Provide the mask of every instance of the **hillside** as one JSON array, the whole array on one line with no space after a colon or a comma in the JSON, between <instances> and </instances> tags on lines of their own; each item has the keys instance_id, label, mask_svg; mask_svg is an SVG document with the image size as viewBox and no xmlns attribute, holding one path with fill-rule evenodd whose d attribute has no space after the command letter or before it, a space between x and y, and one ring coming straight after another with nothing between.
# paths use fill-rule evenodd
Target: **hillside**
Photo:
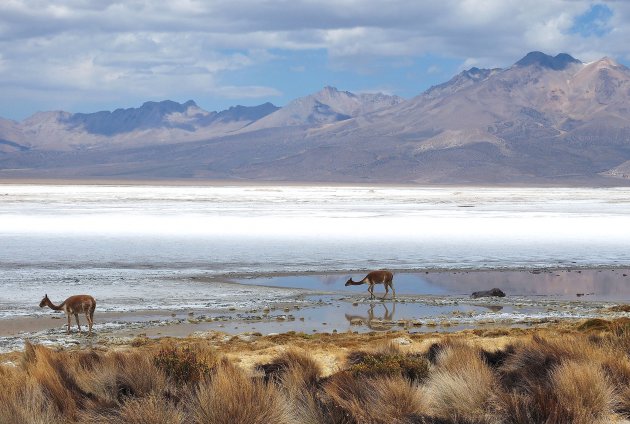
<instances>
[{"instance_id":1,"label":"hillside","mask_svg":"<svg viewBox=\"0 0 630 424\"><path fill-rule=\"evenodd\" d=\"M207 178L255 180L491 184L629 184L630 138L630 70L607 57L587 64L563 53L554 57L534 51L506 69L469 69L409 100L382 94L356 94L329 87L279 108L268 103L251 108L239 106L222 112L207 112L191 101L181 104L173 102L147 102L139 108L87 114L60 112L39 113L21 123L0 119L0 177L85 178Z\"/></svg>"}]
</instances>

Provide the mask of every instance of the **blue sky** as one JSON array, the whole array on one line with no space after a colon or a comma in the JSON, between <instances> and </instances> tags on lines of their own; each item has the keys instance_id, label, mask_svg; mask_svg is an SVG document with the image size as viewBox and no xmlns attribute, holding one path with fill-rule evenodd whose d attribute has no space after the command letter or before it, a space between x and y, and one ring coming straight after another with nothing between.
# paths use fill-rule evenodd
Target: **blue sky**
<instances>
[{"instance_id":1,"label":"blue sky","mask_svg":"<svg viewBox=\"0 0 630 424\"><path fill-rule=\"evenodd\" d=\"M409 98L469 67L508 67L530 51L537 50L554 55L564 51L585 62L608 56L626 65L630 64L630 1L538 0L444 0L440 1L396 0L383 1L363 0L171 0L167 2L144 0L2 0L0 8L0 117L21 120L38 111L57 110L88 112L140 106L144 101L169 99L181 102L192 99L206 110L220 110L236 104L254 105L269 101L280 106L297 97L315 92L327 85L355 92L383 92Z\"/></svg>"}]
</instances>

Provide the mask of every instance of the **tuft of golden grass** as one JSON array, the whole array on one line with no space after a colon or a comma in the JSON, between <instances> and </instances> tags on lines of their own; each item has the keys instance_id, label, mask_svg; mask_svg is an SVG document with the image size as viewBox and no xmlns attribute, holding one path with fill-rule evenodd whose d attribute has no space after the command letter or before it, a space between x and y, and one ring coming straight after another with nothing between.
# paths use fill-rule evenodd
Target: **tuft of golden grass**
<instances>
[{"instance_id":1,"label":"tuft of golden grass","mask_svg":"<svg viewBox=\"0 0 630 424\"><path fill-rule=\"evenodd\" d=\"M180 424L187 422L185 413L180 407L169 401L155 395L150 395L145 397L131 399L123 403L117 410L98 413L91 411L83 414L80 418L80 422L88 422L96 424Z\"/></svg>"},{"instance_id":2,"label":"tuft of golden grass","mask_svg":"<svg viewBox=\"0 0 630 424\"><path fill-rule=\"evenodd\" d=\"M294 348L290 348L280 354L268 364L257 365L257 369L264 374L265 381L280 381L285 379L285 374L289 372L293 375L293 378L298 378L306 385L313 385L322 375L322 367L312 356L302 349Z\"/></svg>"},{"instance_id":3,"label":"tuft of golden grass","mask_svg":"<svg viewBox=\"0 0 630 424\"><path fill-rule=\"evenodd\" d=\"M548 389L541 385L534 385L526 391L514 390L499 391L493 399L490 407L491 413L495 416L499 423L506 424L530 424L534 423L557 424L568 424L571 422L563 416L563 412L556 398L550 394Z\"/></svg>"},{"instance_id":4,"label":"tuft of golden grass","mask_svg":"<svg viewBox=\"0 0 630 424\"><path fill-rule=\"evenodd\" d=\"M55 352L42 346L26 343L23 365L27 375L41 391L45 397L56 409L60 415L75 419L81 402L82 398L86 396L85 392L79 388L73 376L69 371L62 355Z\"/></svg>"},{"instance_id":5,"label":"tuft of golden grass","mask_svg":"<svg viewBox=\"0 0 630 424\"><path fill-rule=\"evenodd\" d=\"M271 363L259 368L265 370L265 380L274 382L284 394L292 414L299 423L310 424L317 424L330 422L325 406L322 402L319 391L322 374L322 368L308 351L291 348L281 354Z\"/></svg>"},{"instance_id":6,"label":"tuft of golden grass","mask_svg":"<svg viewBox=\"0 0 630 424\"><path fill-rule=\"evenodd\" d=\"M294 422L294 418L290 414L290 409L284 396L273 384L267 384L261 379L253 379L245 375L243 371L227 361L222 361L216 368L212 376L199 384L193 400L194 404L192 411L193 422L201 424L229 424L236 423L263 424L276 423L281 424Z\"/></svg>"},{"instance_id":7,"label":"tuft of golden grass","mask_svg":"<svg viewBox=\"0 0 630 424\"><path fill-rule=\"evenodd\" d=\"M427 409L419 386L400 376L356 377L348 372L341 372L330 377L323 387L326 401L326 408L330 422L365 423L400 423L413 422L414 418L422 415Z\"/></svg>"},{"instance_id":8,"label":"tuft of golden grass","mask_svg":"<svg viewBox=\"0 0 630 424\"><path fill-rule=\"evenodd\" d=\"M580 362L568 360L562 363L552 371L550 376L552 390L565 417L575 424L602 423L608 422L613 414L617 403L615 392L605 374L598 365L591 362Z\"/></svg>"},{"instance_id":9,"label":"tuft of golden grass","mask_svg":"<svg viewBox=\"0 0 630 424\"><path fill-rule=\"evenodd\" d=\"M0 392L0 423L54 423L52 424L67 422L64 417L53 404L49 402L43 389L37 381L25 374L22 370L0 367L0 380L3 386Z\"/></svg>"},{"instance_id":10,"label":"tuft of golden grass","mask_svg":"<svg viewBox=\"0 0 630 424\"><path fill-rule=\"evenodd\" d=\"M457 422L461 421L483 423L490 423L495 421L488 414L489 406L496 395L499 381L497 377L483 359L479 349L460 343L452 343L443 347L436 358L435 369L431 372L424 388L431 414Z\"/></svg>"}]
</instances>

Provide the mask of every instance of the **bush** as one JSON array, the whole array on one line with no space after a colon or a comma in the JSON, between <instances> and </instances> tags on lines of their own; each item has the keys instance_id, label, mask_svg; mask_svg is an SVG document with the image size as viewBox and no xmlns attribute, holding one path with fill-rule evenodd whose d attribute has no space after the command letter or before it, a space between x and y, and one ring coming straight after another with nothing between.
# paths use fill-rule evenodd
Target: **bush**
<instances>
[{"instance_id":1,"label":"bush","mask_svg":"<svg viewBox=\"0 0 630 424\"><path fill-rule=\"evenodd\" d=\"M168 346L161 349L154 358L154 365L161 370L178 384L196 384L205 376L209 375L210 369L207 364L200 360L195 352L188 347L184 347L183 349L179 349L173 346Z\"/></svg>"},{"instance_id":2,"label":"bush","mask_svg":"<svg viewBox=\"0 0 630 424\"><path fill-rule=\"evenodd\" d=\"M349 358L350 365L348 369L355 377L360 376L395 376L399 375L418 382L422 381L427 378L429 367L428 360L424 357L420 355L396 353L370 353L358 352L351 355Z\"/></svg>"}]
</instances>

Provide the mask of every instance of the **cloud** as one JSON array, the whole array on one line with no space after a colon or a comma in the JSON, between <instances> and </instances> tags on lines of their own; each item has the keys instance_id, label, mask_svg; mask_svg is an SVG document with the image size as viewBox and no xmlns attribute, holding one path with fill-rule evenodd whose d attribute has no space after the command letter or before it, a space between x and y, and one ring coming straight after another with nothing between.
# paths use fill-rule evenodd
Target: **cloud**
<instances>
[{"instance_id":1,"label":"cloud","mask_svg":"<svg viewBox=\"0 0 630 424\"><path fill-rule=\"evenodd\" d=\"M437 65L433 64L435 65L431 65L426 69L427 74L439 74L441 71L441 69L439 65Z\"/></svg>"},{"instance_id":2,"label":"cloud","mask_svg":"<svg viewBox=\"0 0 630 424\"><path fill-rule=\"evenodd\" d=\"M254 78L257 71L282 57L278 52L326 51L329 67L337 72L365 74L377 63L380 68L427 55L455 58L462 63L485 67L502 67L512 63L533 49L551 53L568 52L581 59L590 60L606 55L628 60L630 5L626 2L599 3L588 0L445 0L438 2L421 2L414 0L269 0L173 0L166 2L155 0L6 0L0 2L0 83L5 93L17 96L24 92L63 93L124 97L127 91L137 97L150 93L168 96L175 92L194 93L200 91L218 96L232 96L234 92L248 97L274 95L285 90L246 79L245 72ZM287 72L304 69L304 65L298 61L284 66ZM229 81L235 74L241 78L239 84Z\"/></svg>"}]
</instances>

